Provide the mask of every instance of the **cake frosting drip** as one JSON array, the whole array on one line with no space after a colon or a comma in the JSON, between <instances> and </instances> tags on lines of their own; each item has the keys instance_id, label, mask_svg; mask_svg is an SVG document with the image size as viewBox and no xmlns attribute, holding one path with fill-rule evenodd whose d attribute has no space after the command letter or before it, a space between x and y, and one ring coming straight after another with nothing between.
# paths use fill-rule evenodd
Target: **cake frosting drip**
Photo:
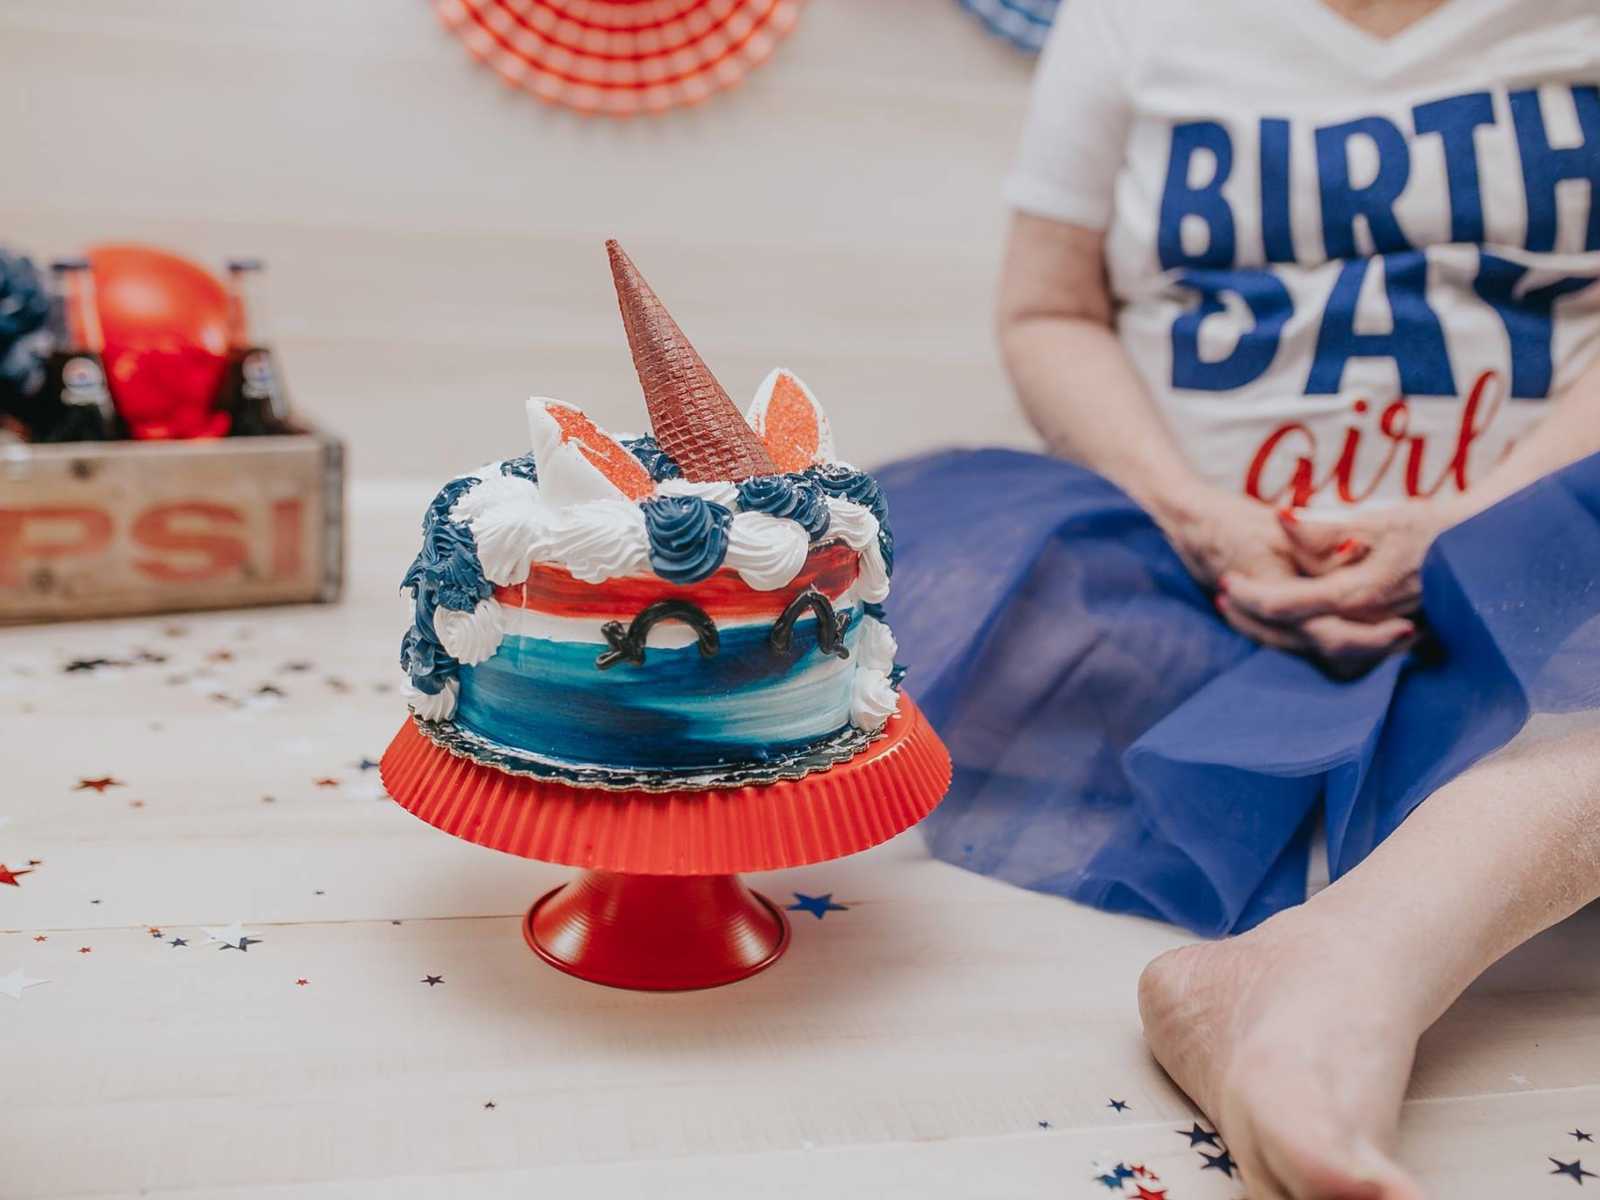
<instances>
[{"instance_id":1,"label":"cake frosting drip","mask_svg":"<svg viewBox=\"0 0 1600 1200\"><path fill-rule=\"evenodd\" d=\"M732 512L722 505L693 496L664 496L642 502L651 566L660 577L674 583L692 583L708 577L721 566L727 553Z\"/></svg>"}]
</instances>

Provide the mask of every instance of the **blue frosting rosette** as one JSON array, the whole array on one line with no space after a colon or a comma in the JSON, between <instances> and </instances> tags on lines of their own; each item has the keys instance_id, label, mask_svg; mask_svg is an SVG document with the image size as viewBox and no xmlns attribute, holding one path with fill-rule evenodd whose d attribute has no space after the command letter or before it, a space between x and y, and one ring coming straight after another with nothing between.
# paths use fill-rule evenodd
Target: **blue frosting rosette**
<instances>
[{"instance_id":1,"label":"blue frosting rosette","mask_svg":"<svg viewBox=\"0 0 1600 1200\"><path fill-rule=\"evenodd\" d=\"M43 362L48 351L43 333L50 314L50 295L41 275L29 257L0 249L0 408L13 407L37 390L43 384Z\"/></svg>"},{"instance_id":2,"label":"blue frosting rosette","mask_svg":"<svg viewBox=\"0 0 1600 1200\"><path fill-rule=\"evenodd\" d=\"M726 555L732 512L725 506L694 496L667 496L644 501L640 506L644 513L652 567L660 577L674 583L689 584L708 578L720 567Z\"/></svg>"}]
</instances>

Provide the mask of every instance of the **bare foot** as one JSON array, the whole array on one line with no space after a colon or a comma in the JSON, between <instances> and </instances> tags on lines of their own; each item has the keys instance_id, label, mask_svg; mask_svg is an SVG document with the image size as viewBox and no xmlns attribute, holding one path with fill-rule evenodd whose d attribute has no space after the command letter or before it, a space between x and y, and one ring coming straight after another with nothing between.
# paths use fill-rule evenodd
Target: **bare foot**
<instances>
[{"instance_id":1,"label":"bare foot","mask_svg":"<svg viewBox=\"0 0 1600 1200\"><path fill-rule=\"evenodd\" d=\"M1140 982L1140 1007L1147 1039L1158 1061L1182 1089L1214 1120L1241 1172L1251 1200L1422 1200L1419 1186L1391 1157L1398 1117L1418 1038L1433 1014L1432 998L1416 994L1417 986L1400 967L1386 968L1368 942L1301 908L1279 915L1248 934L1222 942L1190 946L1161 955L1146 968Z\"/></svg>"}]
</instances>

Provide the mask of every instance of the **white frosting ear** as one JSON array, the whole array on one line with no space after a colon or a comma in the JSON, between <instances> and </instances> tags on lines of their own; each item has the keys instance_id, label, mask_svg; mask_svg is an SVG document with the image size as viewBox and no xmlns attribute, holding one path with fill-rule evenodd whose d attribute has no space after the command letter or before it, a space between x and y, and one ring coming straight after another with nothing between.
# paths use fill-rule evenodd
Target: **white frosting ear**
<instances>
[{"instance_id":1,"label":"white frosting ear","mask_svg":"<svg viewBox=\"0 0 1600 1200\"><path fill-rule=\"evenodd\" d=\"M830 423L821 405L799 377L785 368L775 368L759 385L745 418L764 445L781 471L794 471L809 466L834 462L836 453ZM815 440L787 441L780 433L794 428L790 422L775 422L776 428L769 431L769 416L774 410L775 398L778 405L797 405L808 407L815 423Z\"/></svg>"},{"instance_id":2,"label":"white frosting ear","mask_svg":"<svg viewBox=\"0 0 1600 1200\"><path fill-rule=\"evenodd\" d=\"M531 449L535 459L541 496L547 504L557 507L603 499L626 499L626 494L582 454L579 444L564 439L562 428L548 410L551 406L580 411L575 406L543 397L531 397L527 403Z\"/></svg>"}]
</instances>

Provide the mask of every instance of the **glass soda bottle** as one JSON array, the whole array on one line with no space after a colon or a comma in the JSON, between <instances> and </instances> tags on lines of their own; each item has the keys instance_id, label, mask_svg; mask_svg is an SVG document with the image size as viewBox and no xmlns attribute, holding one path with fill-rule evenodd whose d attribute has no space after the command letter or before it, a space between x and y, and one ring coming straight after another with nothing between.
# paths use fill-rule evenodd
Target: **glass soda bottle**
<instances>
[{"instance_id":1,"label":"glass soda bottle","mask_svg":"<svg viewBox=\"0 0 1600 1200\"><path fill-rule=\"evenodd\" d=\"M260 338L259 282L264 265L259 259L235 258L226 262L229 307L228 338L228 362L219 406L232 416L231 434L239 436L259 436L291 432L286 394L272 352Z\"/></svg>"},{"instance_id":2,"label":"glass soda bottle","mask_svg":"<svg viewBox=\"0 0 1600 1200\"><path fill-rule=\"evenodd\" d=\"M54 289L49 327L52 347L46 366L46 379L31 423L36 442L108 441L121 436L120 425L108 387L102 358L103 342L90 265L84 258L54 260L50 265Z\"/></svg>"}]
</instances>

